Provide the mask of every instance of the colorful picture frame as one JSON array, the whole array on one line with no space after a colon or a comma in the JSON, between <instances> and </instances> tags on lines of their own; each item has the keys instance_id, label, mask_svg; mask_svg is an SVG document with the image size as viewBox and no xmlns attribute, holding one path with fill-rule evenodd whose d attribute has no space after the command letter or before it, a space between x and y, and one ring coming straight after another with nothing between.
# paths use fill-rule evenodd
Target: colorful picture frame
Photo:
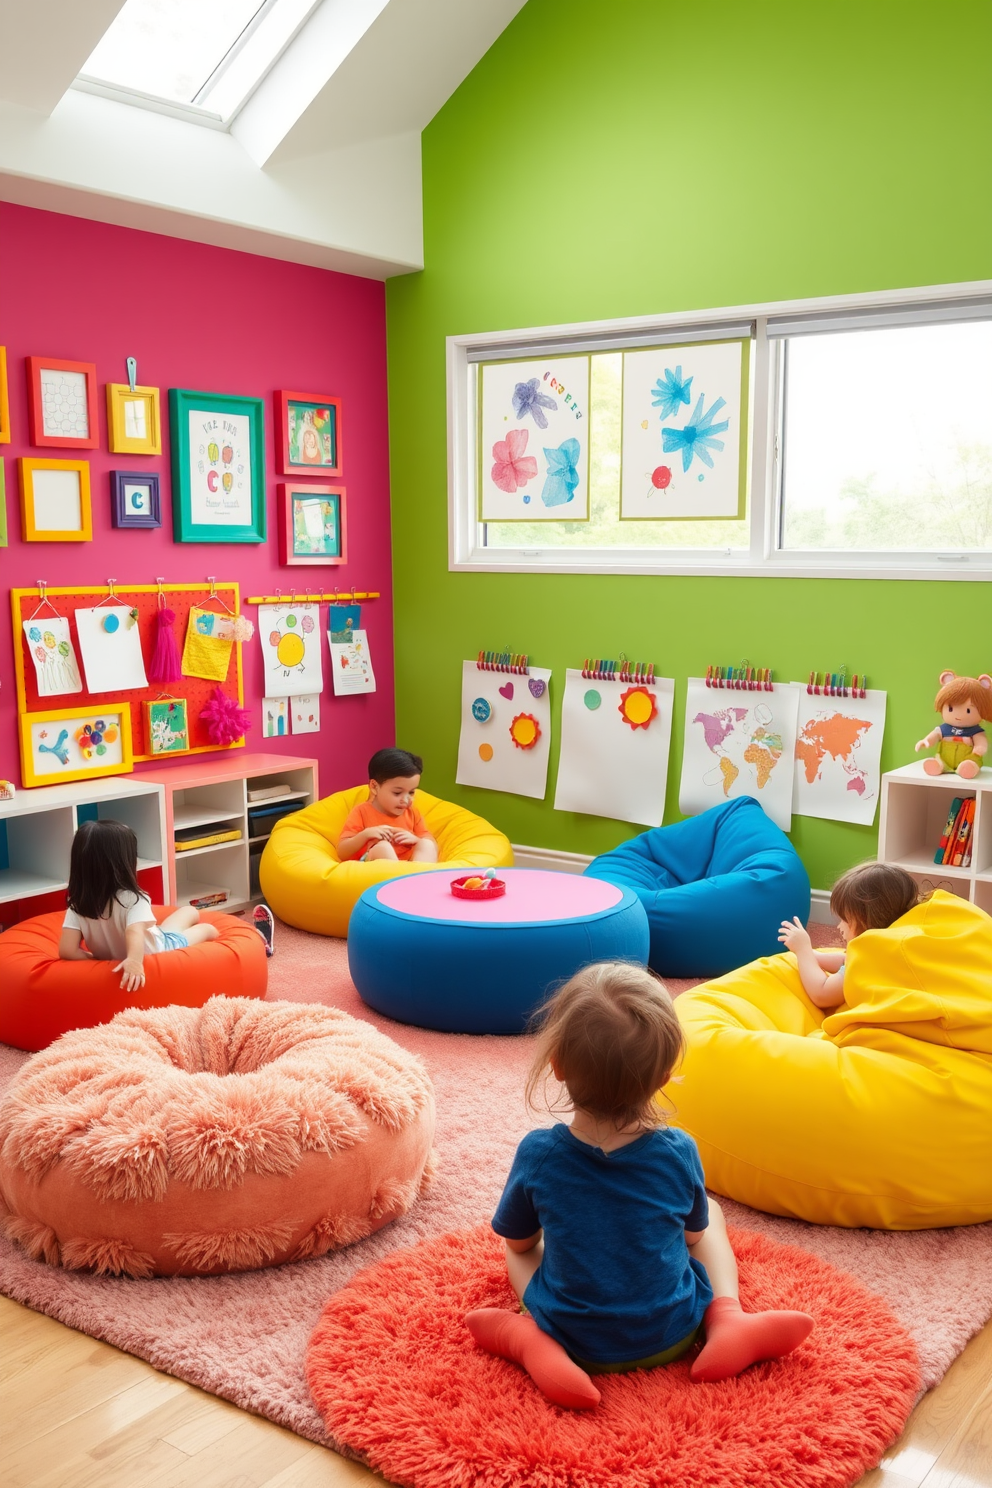
<instances>
[{"instance_id":1,"label":"colorful picture frame","mask_svg":"<svg viewBox=\"0 0 992 1488\"><path fill-rule=\"evenodd\" d=\"M111 452L142 455L161 455L160 390L156 387L136 386L108 383L106 387L108 428L108 445Z\"/></svg>"},{"instance_id":2,"label":"colorful picture frame","mask_svg":"<svg viewBox=\"0 0 992 1488\"><path fill-rule=\"evenodd\" d=\"M98 448L99 432L97 412L97 381L95 364L47 357L26 357L30 443L37 447L68 448Z\"/></svg>"},{"instance_id":3,"label":"colorful picture frame","mask_svg":"<svg viewBox=\"0 0 992 1488\"><path fill-rule=\"evenodd\" d=\"M9 393L7 373L6 347L0 346L0 444L9 443L11 439L11 434L9 410Z\"/></svg>"},{"instance_id":4,"label":"colorful picture frame","mask_svg":"<svg viewBox=\"0 0 992 1488\"><path fill-rule=\"evenodd\" d=\"M145 717L145 734L150 754L155 757L189 752L188 706L185 698L164 697L143 703Z\"/></svg>"},{"instance_id":5,"label":"colorful picture frame","mask_svg":"<svg viewBox=\"0 0 992 1488\"><path fill-rule=\"evenodd\" d=\"M183 389L169 389L174 540L185 543L263 543L266 539L265 439L264 406L261 398L217 394Z\"/></svg>"},{"instance_id":6,"label":"colorful picture frame","mask_svg":"<svg viewBox=\"0 0 992 1488\"><path fill-rule=\"evenodd\" d=\"M92 540L92 522L89 461L80 461L22 457L18 459L22 537L25 542L79 542Z\"/></svg>"},{"instance_id":7,"label":"colorful picture frame","mask_svg":"<svg viewBox=\"0 0 992 1488\"><path fill-rule=\"evenodd\" d=\"M50 785L131 772L133 765L133 755L130 711L126 701L110 701L99 705L20 714L19 735L23 785L27 787Z\"/></svg>"},{"instance_id":8,"label":"colorful picture frame","mask_svg":"<svg viewBox=\"0 0 992 1488\"><path fill-rule=\"evenodd\" d=\"M160 478L158 472L138 472L110 471L112 499L112 520L114 528L141 529L157 528L161 526L161 511Z\"/></svg>"},{"instance_id":9,"label":"colorful picture frame","mask_svg":"<svg viewBox=\"0 0 992 1488\"><path fill-rule=\"evenodd\" d=\"M276 422L279 469L281 474L339 478L343 476L341 398L282 390L276 392Z\"/></svg>"},{"instance_id":10,"label":"colorful picture frame","mask_svg":"<svg viewBox=\"0 0 992 1488\"><path fill-rule=\"evenodd\" d=\"M279 516L279 562L285 566L335 566L347 562L346 507L344 487L287 482L278 486Z\"/></svg>"}]
</instances>

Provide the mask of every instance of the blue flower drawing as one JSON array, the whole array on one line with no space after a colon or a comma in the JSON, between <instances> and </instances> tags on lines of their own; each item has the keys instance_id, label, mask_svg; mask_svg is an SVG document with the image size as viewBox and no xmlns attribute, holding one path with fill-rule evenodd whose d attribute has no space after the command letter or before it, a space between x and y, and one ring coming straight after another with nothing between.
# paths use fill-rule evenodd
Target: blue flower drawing
<instances>
[{"instance_id":1,"label":"blue flower drawing","mask_svg":"<svg viewBox=\"0 0 992 1488\"><path fill-rule=\"evenodd\" d=\"M581 446L576 438L570 438L563 442L558 449L543 449L548 463L548 472L541 495L542 502L549 508L572 501L579 479L577 467Z\"/></svg>"},{"instance_id":2,"label":"blue flower drawing","mask_svg":"<svg viewBox=\"0 0 992 1488\"><path fill-rule=\"evenodd\" d=\"M651 390L652 406L660 408L659 418L663 420L677 415L681 404L689 405L690 399L690 390L693 377L682 380L682 368L679 364L673 373L668 367L664 370L665 381L657 379L655 388Z\"/></svg>"},{"instance_id":3,"label":"blue flower drawing","mask_svg":"<svg viewBox=\"0 0 992 1488\"><path fill-rule=\"evenodd\" d=\"M522 420L528 413L532 416L537 427L543 430L548 428L548 421L543 409L557 410L558 405L556 400L540 392L540 380L535 377L526 382L517 383L512 394L512 403L515 416Z\"/></svg>"},{"instance_id":4,"label":"blue flower drawing","mask_svg":"<svg viewBox=\"0 0 992 1488\"><path fill-rule=\"evenodd\" d=\"M710 449L723 451L724 441L714 437L729 428L729 419L713 424L714 415L726 404L722 397L717 399L706 413L702 412L705 394L699 397L688 424L681 428L662 428L663 452L670 453L681 450L683 473L688 471L695 455L709 468L714 469Z\"/></svg>"}]
</instances>

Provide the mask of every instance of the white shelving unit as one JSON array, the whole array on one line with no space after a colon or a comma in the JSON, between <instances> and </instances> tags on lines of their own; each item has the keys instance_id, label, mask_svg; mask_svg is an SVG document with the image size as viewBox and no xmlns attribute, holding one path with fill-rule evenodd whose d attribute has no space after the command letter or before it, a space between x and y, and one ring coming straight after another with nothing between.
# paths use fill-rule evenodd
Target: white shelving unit
<instances>
[{"instance_id":1,"label":"white shelving unit","mask_svg":"<svg viewBox=\"0 0 992 1488\"><path fill-rule=\"evenodd\" d=\"M967 782L955 774L931 776L924 773L922 762L915 762L883 775L879 831L878 860L903 866L925 889L942 889L967 899L992 915L992 769L983 768L975 779ZM971 840L972 860L968 868L936 864L934 859L953 799L976 797L976 816Z\"/></svg>"}]
</instances>

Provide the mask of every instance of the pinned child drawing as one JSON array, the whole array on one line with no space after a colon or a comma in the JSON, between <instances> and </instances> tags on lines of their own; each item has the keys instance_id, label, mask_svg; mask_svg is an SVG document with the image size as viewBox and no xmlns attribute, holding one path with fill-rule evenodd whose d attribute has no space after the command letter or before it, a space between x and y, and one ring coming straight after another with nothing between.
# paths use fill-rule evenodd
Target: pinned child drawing
<instances>
[{"instance_id":1,"label":"pinned child drawing","mask_svg":"<svg viewBox=\"0 0 992 1488\"><path fill-rule=\"evenodd\" d=\"M318 605L305 603L297 605L264 605L259 607L259 633L263 636L264 682L266 696L276 697L305 695L319 693L323 687Z\"/></svg>"},{"instance_id":2,"label":"pinned child drawing","mask_svg":"<svg viewBox=\"0 0 992 1488\"><path fill-rule=\"evenodd\" d=\"M548 669L521 666L519 675L500 681L485 673L509 671L509 666L497 665L481 668L476 661L463 663L461 699L461 727L456 778L459 783L543 799L546 791L551 719Z\"/></svg>"},{"instance_id":3,"label":"pinned child drawing","mask_svg":"<svg viewBox=\"0 0 992 1488\"><path fill-rule=\"evenodd\" d=\"M590 380L590 356L572 355L547 359L485 364L481 369L482 429L483 449L492 453L482 470L481 517L484 521L522 520L536 521L560 518L559 507L569 505L569 520L588 520L588 442L586 436Z\"/></svg>"},{"instance_id":4,"label":"pinned child drawing","mask_svg":"<svg viewBox=\"0 0 992 1488\"><path fill-rule=\"evenodd\" d=\"M23 630L35 671L39 697L82 692L83 685L70 636L68 619L53 614L23 622Z\"/></svg>"}]
</instances>

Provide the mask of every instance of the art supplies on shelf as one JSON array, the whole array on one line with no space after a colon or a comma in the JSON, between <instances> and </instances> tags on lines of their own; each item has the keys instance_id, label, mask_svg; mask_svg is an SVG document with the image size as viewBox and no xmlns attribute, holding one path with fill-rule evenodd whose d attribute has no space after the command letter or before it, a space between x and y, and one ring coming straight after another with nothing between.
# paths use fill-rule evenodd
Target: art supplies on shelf
<instances>
[{"instance_id":1,"label":"art supplies on shelf","mask_svg":"<svg viewBox=\"0 0 992 1488\"><path fill-rule=\"evenodd\" d=\"M868 688L864 674L849 675L847 666L836 672L810 672L807 682L793 682L799 693L799 706L793 811L798 815L865 825L874 823L881 792L881 755L887 703L886 692Z\"/></svg>"},{"instance_id":2,"label":"art supplies on shelf","mask_svg":"<svg viewBox=\"0 0 992 1488\"><path fill-rule=\"evenodd\" d=\"M656 677L654 663L629 663L624 660L586 659L582 669L567 670L561 721L561 747L554 808L601 816L651 827L660 826L664 816L674 698L674 680Z\"/></svg>"},{"instance_id":3,"label":"art supplies on shelf","mask_svg":"<svg viewBox=\"0 0 992 1488\"><path fill-rule=\"evenodd\" d=\"M501 672L513 675L528 675L528 658L526 654L513 654L509 652L480 651L478 657L476 665L479 670Z\"/></svg>"},{"instance_id":4,"label":"art supplies on shelf","mask_svg":"<svg viewBox=\"0 0 992 1488\"><path fill-rule=\"evenodd\" d=\"M972 859L971 842L974 826L976 807L976 797L955 797L952 801L943 833L933 859L937 865L966 868L970 867Z\"/></svg>"}]
</instances>

